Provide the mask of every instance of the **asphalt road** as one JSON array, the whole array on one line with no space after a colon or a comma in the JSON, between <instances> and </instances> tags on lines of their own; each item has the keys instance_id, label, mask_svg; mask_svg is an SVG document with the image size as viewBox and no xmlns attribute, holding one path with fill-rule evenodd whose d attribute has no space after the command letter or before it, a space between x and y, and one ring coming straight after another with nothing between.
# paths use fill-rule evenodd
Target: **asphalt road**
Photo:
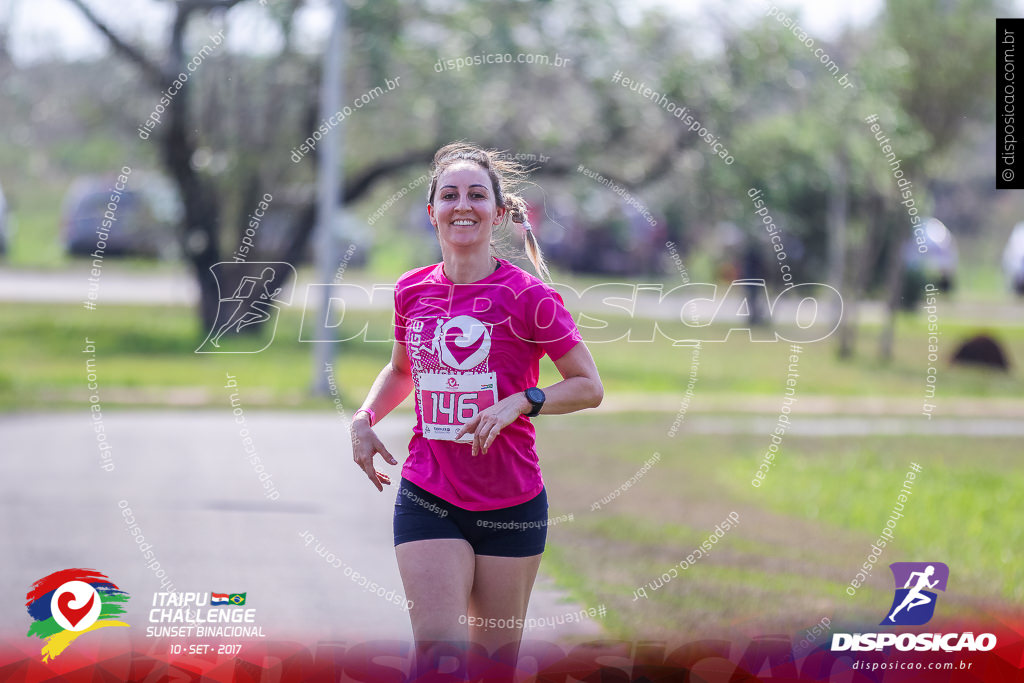
<instances>
[{"instance_id":1,"label":"asphalt road","mask_svg":"<svg viewBox=\"0 0 1024 683\"><path fill-rule=\"evenodd\" d=\"M23 598L33 582L54 571L72 567L97 568L131 595L125 620L141 631L148 623L155 593L173 588L178 591L247 593L247 607L255 608L256 621L269 639L311 641L331 639L366 640L380 638L412 639L407 612L387 599L388 593L403 594L392 545L391 517L395 488L378 493L352 462L346 424L338 414L281 413L245 410L244 388L240 393L243 424L238 424L225 395L225 409L193 412L117 412L101 414L111 467L105 470L89 412L0 415L4 447L0 524L4 561L0 606L1 632L26 632L29 623ZM551 620L581 609L542 576L535 590L528 617ZM557 626L545 622L528 636L554 642L572 634L592 637L601 634L599 619ZM400 459L410 425L396 420L382 423L379 434ZM278 498L270 499L244 449L242 427L247 433ZM382 598L358 584L354 571L383 586ZM123 509L129 508L138 532L128 524ZM143 535L148 548L138 545L133 534ZM154 553L147 561L139 547Z\"/></svg>"}]
</instances>

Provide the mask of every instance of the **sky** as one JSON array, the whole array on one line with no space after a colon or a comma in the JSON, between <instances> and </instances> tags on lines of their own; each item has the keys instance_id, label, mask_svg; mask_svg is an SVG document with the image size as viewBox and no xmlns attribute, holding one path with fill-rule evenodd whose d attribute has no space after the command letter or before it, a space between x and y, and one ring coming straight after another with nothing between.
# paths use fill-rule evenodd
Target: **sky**
<instances>
[{"instance_id":1,"label":"sky","mask_svg":"<svg viewBox=\"0 0 1024 683\"><path fill-rule=\"evenodd\" d=\"M93 29L66 0L0 0L0 24L10 25L11 49L18 64L25 64L39 59L58 58L70 59L98 57L108 50L106 40ZM800 25L817 38L828 39L848 24L864 25L879 11L883 0L864 0L857 2L830 0L696 0L645 0L631 4L664 6L684 17L695 17L706 7L740 20L745 15L765 14L772 6L787 14L799 11ZM169 3L152 0L85 0L93 11L119 29L122 35L152 37L168 25ZM248 3L233 10L235 23L229 35L229 48L243 50L262 43L274 50L275 34L264 19L258 3ZM301 42L305 44L317 44L328 24L328 0L313 0L298 22L308 39Z\"/></svg>"}]
</instances>

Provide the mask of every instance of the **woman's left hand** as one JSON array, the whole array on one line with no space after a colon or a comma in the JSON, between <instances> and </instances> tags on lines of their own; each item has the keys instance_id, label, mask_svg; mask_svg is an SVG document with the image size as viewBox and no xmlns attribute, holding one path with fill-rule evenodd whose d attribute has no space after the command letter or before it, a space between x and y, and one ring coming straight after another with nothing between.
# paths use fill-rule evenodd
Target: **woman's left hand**
<instances>
[{"instance_id":1,"label":"woman's left hand","mask_svg":"<svg viewBox=\"0 0 1024 683\"><path fill-rule=\"evenodd\" d=\"M476 456L480 451L485 454L502 429L510 424L523 414L523 408L530 406L522 392L507 397L479 413L463 426L457 434L456 439L460 438L465 434L473 434L472 455Z\"/></svg>"}]
</instances>

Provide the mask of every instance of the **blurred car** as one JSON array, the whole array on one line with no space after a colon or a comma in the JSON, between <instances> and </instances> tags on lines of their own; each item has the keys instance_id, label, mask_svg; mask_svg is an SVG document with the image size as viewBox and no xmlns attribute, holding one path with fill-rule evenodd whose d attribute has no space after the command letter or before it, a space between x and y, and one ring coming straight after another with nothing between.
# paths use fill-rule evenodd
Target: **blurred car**
<instances>
[{"instance_id":1,"label":"blurred car","mask_svg":"<svg viewBox=\"0 0 1024 683\"><path fill-rule=\"evenodd\" d=\"M2 186L0 186L0 254L6 254L7 249L8 233L7 206L5 198L3 193Z\"/></svg>"},{"instance_id":2,"label":"blurred car","mask_svg":"<svg viewBox=\"0 0 1024 683\"><path fill-rule=\"evenodd\" d=\"M90 255L96 250L100 232L106 233L103 250L104 256L140 256L170 258L179 253L176 228L182 212L179 199L171 184L158 175L136 172L130 176L126 189L118 193L115 188L116 176L86 176L75 180L65 195L62 228L62 240L65 250L72 255Z\"/></svg>"},{"instance_id":3,"label":"blurred car","mask_svg":"<svg viewBox=\"0 0 1024 683\"><path fill-rule=\"evenodd\" d=\"M931 217L923 219L922 228L926 251L922 252L917 241L913 238L904 243L903 256L907 274L916 280L935 284L940 291L947 292L953 288L958 264L958 252L955 238L946 226L936 218Z\"/></svg>"},{"instance_id":4,"label":"blurred car","mask_svg":"<svg viewBox=\"0 0 1024 683\"><path fill-rule=\"evenodd\" d=\"M537 234L545 250L546 257L552 262L579 273L621 276L642 273L656 273L662 268L666 230L664 221L654 217L649 220L635 208L618 196L589 204L581 211L569 209L555 214L556 220L540 219Z\"/></svg>"},{"instance_id":5,"label":"blurred car","mask_svg":"<svg viewBox=\"0 0 1024 683\"><path fill-rule=\"evenodd\" d=\"M1024 221L1016 225L1011 233L1003 253L1003 269L1010 287L1016 294L1024 296Z\"/></svg>"}]
</instances>

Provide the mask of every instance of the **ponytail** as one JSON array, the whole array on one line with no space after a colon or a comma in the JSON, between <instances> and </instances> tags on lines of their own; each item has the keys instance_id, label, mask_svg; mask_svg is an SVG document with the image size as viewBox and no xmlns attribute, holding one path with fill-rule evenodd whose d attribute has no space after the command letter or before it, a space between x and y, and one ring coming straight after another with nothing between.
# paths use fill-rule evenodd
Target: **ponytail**
<instances>
[{"instance_id":1,"label":"ponytail","mask_svg":"<svg viewBox=\"0 0 1024 683\"><path fill-rule=\"evenodd\" d=\"M542 280L551 281L550 275L539 244L535 236L531 225L529 221L526 203L519 195L510 193L505 196L505 200L510 212L512 222L523 225L525 232L525 241L524 248L529 259Z\"/></svg>"}]
</instances>

